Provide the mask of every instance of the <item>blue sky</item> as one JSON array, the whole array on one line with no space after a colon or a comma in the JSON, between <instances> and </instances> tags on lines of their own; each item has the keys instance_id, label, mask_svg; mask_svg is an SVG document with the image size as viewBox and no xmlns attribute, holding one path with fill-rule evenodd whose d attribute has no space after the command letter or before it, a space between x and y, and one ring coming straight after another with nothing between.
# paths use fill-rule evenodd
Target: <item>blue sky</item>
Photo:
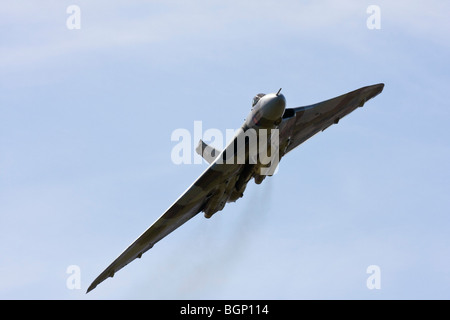
<instances>
[{"instance_id":1,"label":"blue sky","mask_svg":"<svg viewBox=\"0 0 450 320\"><path fill-rule=\"evenodd\" d=\"M278 1L80 1L15 1L0 6L0 217L0 299L448 299L450 283L449 116L449 3L442 1ZM175 165L169 156L175 144L170 138L173 131L182 127L193 131L194 121L202 121L203 128L238 129L250 110L252 97L259 92L274 92L282 86L288 107L308 105L378 82L386 83L383 93L323 133L312 138L282 159L278 173L259 186L249 183L245 196L208 220L199 215L157 244L152 250L86 295L85 291L93 279L172 204L205 168L207 164ZM74 4L81 8L81 30L66 29L67 7ZM380 30L369 30L366 25L368 5L379 5L381 22ZM80 268L81 289L68 290L66 269L73 264ZM370 264L380 267L381 288L369 290L366 284Z\"/></svg>"}]
</instances>

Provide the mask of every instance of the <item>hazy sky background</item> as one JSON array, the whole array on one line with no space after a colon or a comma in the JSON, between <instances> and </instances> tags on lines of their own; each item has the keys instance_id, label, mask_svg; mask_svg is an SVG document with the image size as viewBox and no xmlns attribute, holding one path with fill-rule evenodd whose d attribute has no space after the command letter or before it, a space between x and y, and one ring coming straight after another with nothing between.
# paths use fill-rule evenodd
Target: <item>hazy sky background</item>
<instances>
[{"instance_id":1,"label":"hazy sky background","mask_svg":"<svg viewBox=\"0 0 450 320\"><path fill-rule=\"evenodd\" d=\"M450 299L450 200L449 193L450 133L449 2L439 1L159 1L14 1L2 3L0 14L0 299ZM239 128L250 109L253 96L259 92L276 92L281 86L289 108L312 104L380 81L386 84L383 93L326 131L314 137L283 158L278 173L259 186L250 181L245 196L208 220L199 215L157 244L154 248L86 295L87 287L114 259L171 205L205 168L207 164L175 165L171 160L171 133L178 128L193 130L194 121L202 120L203 129L216 128L222 130ZM81 30L68 30L66 7L74 4L81 8ZM381 289L368 290L366 268L372 264L381 267ZM381 30L367 29L368 5L377 5L381 10ZM68 290L66 269L73 264L80 268L81 289Z\"/></svg>"}]
</instances>

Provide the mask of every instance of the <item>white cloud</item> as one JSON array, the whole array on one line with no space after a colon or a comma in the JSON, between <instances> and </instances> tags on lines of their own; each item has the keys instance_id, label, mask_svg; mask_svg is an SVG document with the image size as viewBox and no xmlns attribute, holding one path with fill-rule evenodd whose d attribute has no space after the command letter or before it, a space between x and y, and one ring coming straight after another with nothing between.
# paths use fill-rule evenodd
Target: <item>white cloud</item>
<instances>
[{"instance_id":1,"label":"white cloud","mask_svg":"<svg viewBox=\"0 0 450 320\"><path fill-rule=\"evenodd\" d=\"M160 2L131 2L81 1L79 5L81 9L81 30L67 30L65 22L68 16L65 9L71 3L55 5L49 1L40 2L20 1L2 5L1 14L7 18L2 23L2 27L10 33L3 45L0 55L1 64L5 67L26 64L34 64L70 54L101 50L107 50L139 44L148 45L154 43L172 41L203 41L208 43L257 41L270 43L270 37L294 37L292 41L300 41L306 39L335 43L342 46L358 47L358 40L366 35L367 4L351 0L343 1L328 0L319 2L279 1L249 1L243 2L203 1L194 4L178 1ZM448 44L446 32L450 28L444 12L449 12L448 4L437 1L417 2L413 3L404 1L398 2L377 1L381 9L382 31L386 38L394 37L398 30L414 38L426 39L445 46Z\"/></svg>"}]
</instances>

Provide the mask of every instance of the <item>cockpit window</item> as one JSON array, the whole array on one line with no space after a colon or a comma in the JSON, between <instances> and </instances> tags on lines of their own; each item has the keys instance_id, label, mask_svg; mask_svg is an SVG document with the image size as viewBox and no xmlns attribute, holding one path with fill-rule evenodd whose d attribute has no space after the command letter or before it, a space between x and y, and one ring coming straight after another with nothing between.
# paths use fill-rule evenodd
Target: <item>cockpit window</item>
<instances>
[{"instance_id":1,"label":"cockpit window","mask_svg":"<svg viewBox=\"0 0 450 320\"><path fill-rule=\"evenodd\" d=\"M265 94L263 93L258 93L253 99L252 104L252 108L254 107L263 96L265 96Z\"/></svg>"}]
</instances>

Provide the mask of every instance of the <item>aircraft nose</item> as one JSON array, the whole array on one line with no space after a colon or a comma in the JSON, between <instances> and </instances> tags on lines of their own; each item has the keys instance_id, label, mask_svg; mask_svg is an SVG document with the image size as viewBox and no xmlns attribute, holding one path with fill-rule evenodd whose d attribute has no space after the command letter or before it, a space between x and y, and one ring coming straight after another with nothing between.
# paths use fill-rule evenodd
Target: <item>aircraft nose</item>
<instances>
[{"instance_id":1,"label":"aircraft nose","mask_svg":"<svg viewBox=\"0 0 450 320\"><path fill-rule=\"evenodd\" d=\"M269 101L265 104L264 109L264 118L275 121L279 119L283 114L285 109L286 104L286 100L283 94L279 94L272 97L271 97Z\"/></svg>"}]
</instances>

